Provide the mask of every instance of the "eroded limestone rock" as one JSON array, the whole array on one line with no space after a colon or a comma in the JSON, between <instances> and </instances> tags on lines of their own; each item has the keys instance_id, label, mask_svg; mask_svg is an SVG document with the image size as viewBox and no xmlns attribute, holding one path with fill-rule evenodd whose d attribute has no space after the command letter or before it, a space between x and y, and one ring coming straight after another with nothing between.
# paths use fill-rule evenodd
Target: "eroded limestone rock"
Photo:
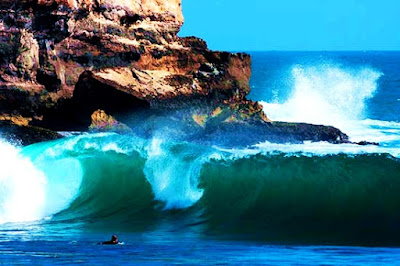
<instances>
[{"instance_id":1,"label":"eroded limestone rock","mask_svg":"<svg viewBox=\"0 0 400 266\"><path fill-rule=\"evenodd\" d=\"M105 113L105 111L101 110L97 110L91 115L91 119L92 121L90 127L89 125L89 129L90 131L101 132L106 132L110 131L115 132L130 132L132 131L129 127L124 124L119 122L112 116Z\"/></svg>"},{"instance_id":2,"label":"eroded limestone rock","mask_svg":"<svg viewBox=\"0 0 400 266\"><path fill-rule=\"evenodd\" d=\"M182 98L208 97L212 101L221 103L225 101L247 103L245 97L249 92L250 58L247 54L209 51L204 41L194 37L181 38L176 35L183 23L181 0L42 0L36 1L18 1L1 1L0 7L0 95L19 113L18 103L10 95L25 91L29 92L24 104L25 115L31 114L42 117L44 123L66 106L64 102L75 98L77 85L84 75L91 75L93 81L146 101L152 106L165 106L164 101L173 105L174 98L182 102ZM95 97L88 97L86 105L95 107L89 113L99 108L106 109ZM52 126L50 121L45 126Z\"/></svg>"}]
</instances>

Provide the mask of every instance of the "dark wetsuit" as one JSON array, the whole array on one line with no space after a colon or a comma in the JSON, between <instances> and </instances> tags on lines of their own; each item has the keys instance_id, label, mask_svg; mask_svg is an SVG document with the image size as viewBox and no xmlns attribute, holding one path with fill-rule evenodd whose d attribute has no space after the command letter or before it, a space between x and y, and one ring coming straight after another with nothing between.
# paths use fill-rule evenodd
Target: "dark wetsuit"
<instances>
[{"instance_id":1,"label":"dark wetsuit","mask_svg":"<svg viewBox=\"0 0 400 266\"><path fill-rule=\"evenodd\" d=\"M108 241L101 243L104 245L115 245L120 243L118 241L114 242L116 241Z\"/></svg>"},{"instance_id":2,"label":"dark wetsuit","mask_svg":"<svg viewBox=\"0 0 400 266\"><path fill-rule=\"evenodd\" d=\"M102 244L105 245L114 245L119 244L118 237L115 235L113 235L110 241L103 242Z\"/></svg>"}]
</instances>

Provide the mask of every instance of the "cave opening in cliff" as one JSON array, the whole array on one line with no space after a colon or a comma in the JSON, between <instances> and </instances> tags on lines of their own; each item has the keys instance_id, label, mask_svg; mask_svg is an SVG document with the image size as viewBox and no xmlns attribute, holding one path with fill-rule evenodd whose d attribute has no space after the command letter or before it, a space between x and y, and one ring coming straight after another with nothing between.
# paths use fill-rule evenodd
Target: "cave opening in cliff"
<instances>
[{"instance_id":1,"label":"cave opening in cliff","mask_svg":"<svg viewBox=\"0 0 400 266\"><path fill-rule=\"evenodd\" d=\"M77 84L76 84L73 96L73 101L80 113L80 115L84 114L84 116L90 115L92 113L96 110L100 109L113 114L126 113L150 108L150 104L146 101L138 98L130 94L112 86L102 82L93 77L91 72L87 71L81 75Z\"/></svg>"},{"instance_id":2,"label":"cave opening in cliff","mask_svg":"<svg viewBox=\"0 0 400 266\"><path fill-rule=\"evenodd\" d=\"M51 125L52 130L64 131L79 130L87 130L91 122L91 115L97 110L103 110L108 114L112 115L119 119L124 117L128 114L150 110L150 103L144 100L138 98L130 94L117 89L100 81L93 77L91 71L85 71L80 77L75 87L72 99L66 100L57 107L57 111L47 113L43 122L47 126Z\"/></svg>"}]
</instances>

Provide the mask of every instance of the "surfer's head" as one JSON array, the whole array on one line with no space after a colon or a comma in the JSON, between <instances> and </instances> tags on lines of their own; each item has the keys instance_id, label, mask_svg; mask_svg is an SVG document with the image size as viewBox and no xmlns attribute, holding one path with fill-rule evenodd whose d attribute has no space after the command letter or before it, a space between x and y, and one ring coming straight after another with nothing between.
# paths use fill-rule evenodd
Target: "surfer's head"
<instances>
[{"instance_id":1,"label":"surfer's head","mask_svg":"<svg viewBox=\"0 0 400 266\"><path fill-rule=\"evenodd\" d=\"M118 236L116 235L112 235L111 240L111 242L117 243L118 241Z\"/></svg>"}]
</instances>

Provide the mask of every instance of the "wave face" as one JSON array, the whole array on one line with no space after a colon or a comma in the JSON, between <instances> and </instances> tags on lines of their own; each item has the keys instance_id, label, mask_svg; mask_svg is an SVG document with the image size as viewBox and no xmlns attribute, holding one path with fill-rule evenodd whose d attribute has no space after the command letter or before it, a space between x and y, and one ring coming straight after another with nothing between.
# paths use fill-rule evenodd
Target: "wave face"
<instances>
[{"instance_id":1,"label":"wave face","mask_svg":"<svg viewBox=\"0 0 400 266\"><path fill-rule=\"evenodd\" d=\"M323 241L329 239L353 241L392 240L399 236L400 202L399 190L400 186L399 172L400 168L400 161L386 155L362 155L356 156L340 155L319 157L291 156L282 154L273 156L257 155L232 161L214 161L205 167L204 174L201 185L205 188L204 201L210 221L218 228L229 229L234 231L251 233L269 239L310 239Z\"/></svg>"},{"instance_id":2,"label":"wave face","mask_svg":"<svg viewBox=\"0 0 400 266\"><path fill-rule=\"evenodd\" d=\"M226 149L197 145L186 142L168 142L156 138L147 140L132 136L123 136L115 134L91 134L26 147L20 151L8 144L2 143L15 152L8 158L17 162L19 171L15 171L10 161L2 166L9 170L9 180L2 174L2 190L7 189L11 192L2 197L1 222L27 221L53 216L51 222L64 221L90 223L97 221L116 224L120 227L131 230L140 227L164 225L194 228L208 232L255 236L269 240L336 240L383 241L399 239L400 233L400 193L400 160L387 152L392 150L369 153L366 146L363 152L353 152L356 145L348 145L339 151L334 144L315 144L314 149L304 150L292 145L271 146L264 143L245 149Z\"/></svg>"}]
</instances>

